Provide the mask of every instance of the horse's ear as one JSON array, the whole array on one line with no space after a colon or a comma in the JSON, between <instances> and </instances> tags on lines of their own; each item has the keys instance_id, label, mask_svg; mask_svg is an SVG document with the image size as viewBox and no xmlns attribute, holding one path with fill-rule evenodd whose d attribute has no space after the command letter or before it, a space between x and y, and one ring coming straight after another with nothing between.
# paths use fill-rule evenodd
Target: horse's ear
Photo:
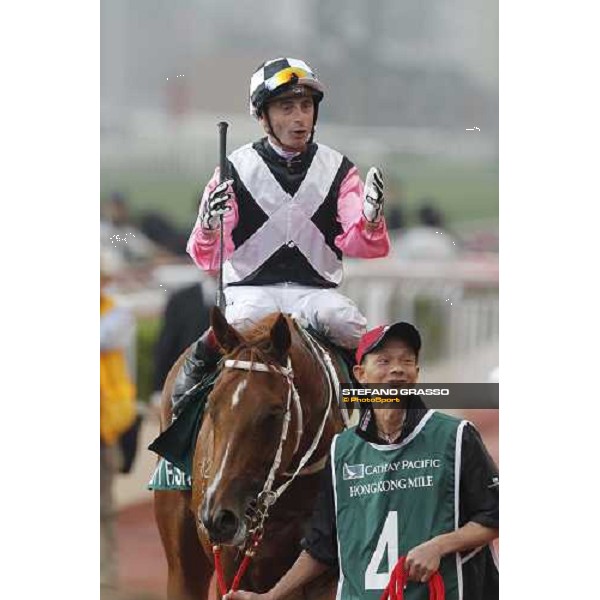
<instances>
[{"instance_id":1,"label":"horse's ear","mask_svg":"<svg viewBox=\"0 0 600 600\"><path fill-rule=\"evenodd\" d=\"M231 352L235 348L240 345L243 340L239 333L230 325L227 322L224 315L218 307L212 306L210 314L210 322L217 342L222 349L227 353Z\"/></svg>"},{"instance_id":2,"label":"horse's ear","mask_svg":"<svg viewBox=\"0 0 600 600\"><path fill-rule=\"evenodd\" d=\"M279 314L279 315L273 326L271 327L270 334L271 345L273 350L274 356L283 364L285 364L291 344L291 336L288 324L283 314Z\"/></svg>"}]
</instances>

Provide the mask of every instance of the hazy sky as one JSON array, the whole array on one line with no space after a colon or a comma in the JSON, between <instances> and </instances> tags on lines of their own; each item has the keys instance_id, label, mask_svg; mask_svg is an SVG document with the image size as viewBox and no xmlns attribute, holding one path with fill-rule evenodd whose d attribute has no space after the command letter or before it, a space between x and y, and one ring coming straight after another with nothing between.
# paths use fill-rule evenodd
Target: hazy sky
<instances>
[{"instance_id":1,"label":"hazy sky","mask_svg":"<svg viewBox=\"0 0 600 600\"><path fill-rule=\"evenodd\" d=\"M236 112L246 111L248 79L253 69L266 58L295 55L312 63L328 88L328 103L323 119L351 123L444 127L468 115L492 128L497 122L498 1L458 0L378 0L369 3L364 0L256 0L250 3L233 0L101 0L101 95L103 112L125 111L140 107L164 110L199 111L221 109Z\"/></svg>"}]
</instances>

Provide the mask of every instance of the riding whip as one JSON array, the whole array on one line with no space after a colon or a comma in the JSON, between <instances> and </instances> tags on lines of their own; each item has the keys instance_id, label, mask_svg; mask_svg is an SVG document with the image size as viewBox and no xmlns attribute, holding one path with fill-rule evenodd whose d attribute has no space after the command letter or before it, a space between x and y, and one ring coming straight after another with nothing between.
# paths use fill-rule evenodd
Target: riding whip
<instances>
[{"instance_id":1,"label":"riding whip","mask_svg":"<svg viewBox=\"0 0 600 600\"><path fill-rule=\"evenodd\" d=\"M218 286L216 300L216 305L221 311L225 312L225 300L223 288L223 273L224 251L223 213L219 215L220 227L220 238L219 242L220 246L219 261ZM219 164L220 168L219 183L226 181L228 175L227 170L226 146L228 122L222 121L217 124L219 132Z\"/></svg>"}]
</instances>

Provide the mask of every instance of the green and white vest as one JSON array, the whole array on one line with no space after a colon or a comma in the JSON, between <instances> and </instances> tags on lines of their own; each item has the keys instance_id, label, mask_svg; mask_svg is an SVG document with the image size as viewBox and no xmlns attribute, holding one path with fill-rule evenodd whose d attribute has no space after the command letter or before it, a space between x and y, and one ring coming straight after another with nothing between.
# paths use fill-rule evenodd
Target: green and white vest
<instances>
[{"instance_id":1,"label":"green and white vest","mask_svg":"<svg viewBox=\"0 0 600 600\"><path fill-rule=\"evenodd\" d=\"M440 534L453 531L459 527L459 493L462 435L466 422L430 409L409 436L398 444L380 445L366 442L355 433L354 427L334 437L331 449L340 571L336 600L378 600L399 557L406 555L412 548ZM462 600L462 576L460 554L453 554L443 557L440 567L446 590L446 600ZM405 600L428 600L428 586L410 582L405 591Z\"/></svg>"}]
</instances>

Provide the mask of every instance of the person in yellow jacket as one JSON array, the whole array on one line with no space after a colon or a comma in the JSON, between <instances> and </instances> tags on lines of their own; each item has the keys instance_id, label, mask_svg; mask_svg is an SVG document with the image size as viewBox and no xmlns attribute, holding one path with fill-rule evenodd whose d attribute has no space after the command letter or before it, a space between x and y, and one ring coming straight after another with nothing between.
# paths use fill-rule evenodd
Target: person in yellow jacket
<instances>
[{"instance_id":1,"label":"person in yellow jacket","mask_svg":"<svg viewBox=\"0 0 600 600\"><path fill-rule=\"evenodd\" d=\"M112 488L114 477L119 467L118 439L133 423L136 417L135 387L127 370L126 355L126 348L129 343L134 326L133 316L127 310L116 305L115 301L106 292L106 287L110 280L110 274L105 262L101 266L100 311L100 464L101 512L100 516L101 548L101 590L108 592L116 588L116 573L114 523L115 512L113 507Z\"/></svg>"}]
</instances>

